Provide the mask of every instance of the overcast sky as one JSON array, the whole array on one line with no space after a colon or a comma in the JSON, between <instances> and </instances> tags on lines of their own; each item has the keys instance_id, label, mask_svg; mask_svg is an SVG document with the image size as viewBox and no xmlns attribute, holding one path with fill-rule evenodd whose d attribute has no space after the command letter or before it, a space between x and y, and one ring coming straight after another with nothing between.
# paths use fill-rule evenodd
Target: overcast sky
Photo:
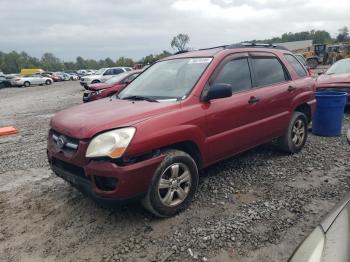
<instances>
[{"instance_id":1,"label":"overcast sky","mask_svg":"<svg viewBox=\"0 0 350 262\"><path fill-rule=\"evenodd\" d=\"M350 27L350 0L193 0L0 0L0 51L6 52L13 51L25 51L31 55L39 57L45 52L51 52L63 60L68 61L74 60L79 55L84 57L97 59L109 57L113 59L123 56L138 59L151 53L157 53L163 50L171 50L170 45L171 37L179 33L187 33L190 37L190 47L195 48L201 48L253 39L263 39L279 36L285 32L295 32L314 29L325 29L335 36L339 28L346 25Z\"/></svg>"}]
</instances>

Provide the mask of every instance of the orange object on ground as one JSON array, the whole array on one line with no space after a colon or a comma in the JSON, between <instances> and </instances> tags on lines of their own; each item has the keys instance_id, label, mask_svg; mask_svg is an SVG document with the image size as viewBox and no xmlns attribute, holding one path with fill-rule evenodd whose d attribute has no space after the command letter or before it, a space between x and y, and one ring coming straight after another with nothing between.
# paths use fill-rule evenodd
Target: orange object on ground
<instances>
[{"instance_id":1,"label":"orange object on ground","mask_svg":"<svg viewBox=\"0 0 350 262\"><path fill-rule=\"evenodd\" d=\"M11 126L7 127L4 127L0 128L0 136L7 135L16 134L17 132L16 128L15 128Z\"/></svg>"}]
</instances>

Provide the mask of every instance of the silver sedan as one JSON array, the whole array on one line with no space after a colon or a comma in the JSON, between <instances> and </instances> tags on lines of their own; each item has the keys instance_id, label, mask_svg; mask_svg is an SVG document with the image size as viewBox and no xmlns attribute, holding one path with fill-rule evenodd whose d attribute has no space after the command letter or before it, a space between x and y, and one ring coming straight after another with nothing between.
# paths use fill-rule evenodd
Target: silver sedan
<instances>
[{"instance_id":1,"label":"silver sedan","mask_svg":"<svg viewBox=\"0 0 350 262\"><path fill-rule=\"evenodd\" d=\"M20 76L16 77L11 80L11 84L14 86L21 86L28 87L32 85L44 85L42 84L50 85L54 82L53 81L51 78L40 76L42 75L28 75L26 76Z\"/></svg>"}]
</instances>

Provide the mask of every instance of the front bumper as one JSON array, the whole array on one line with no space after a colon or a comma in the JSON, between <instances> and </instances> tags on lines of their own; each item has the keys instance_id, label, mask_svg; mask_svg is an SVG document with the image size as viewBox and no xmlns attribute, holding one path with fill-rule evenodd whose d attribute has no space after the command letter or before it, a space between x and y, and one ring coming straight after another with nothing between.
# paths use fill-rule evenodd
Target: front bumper
<instances>
[{"instance_id":1,"label":"front bumper","mask_svg":"<svg viewBox=\"0 0 350 262\"><path fill-rule=\"evenodd\" d=\"M49 138L48 145L48 159L51 167L55 174L67 181L77 188L94 198L114 200L119 201L123 201L136 198L146 193L148 189L157 168L164 158L162 154L142 161L127 165L119 165L113 162L107 160L103 161L93 160L89 160L84 157L88 143L84 142L80 144L76 152L65 152L58 148Z\"/></svg>"}]
</instances>

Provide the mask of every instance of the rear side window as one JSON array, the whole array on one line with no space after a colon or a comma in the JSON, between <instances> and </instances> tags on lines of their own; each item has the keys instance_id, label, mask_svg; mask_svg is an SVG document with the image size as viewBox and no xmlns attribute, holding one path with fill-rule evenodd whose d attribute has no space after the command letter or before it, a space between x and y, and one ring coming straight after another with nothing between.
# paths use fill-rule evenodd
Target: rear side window
<instances>
[{"instance_id":1,"label":"rear side window","mask_svg":"<svg viewBox=\"0 0 350 262\"><path fill-rule=\"evenodd\" d=\"M116 75L121 73L125 71L124 70L119 68L115 69L113 69L113 74Z\"/></svg>"},{"instance_id":2,"label":"rear side window","mask_svg":"<svg viewBox=\"0 0 350 262\"><path fill-rule=\"evenodd\" d=\"M250 71L247 58L243 58L245 59L239 59L233 60L224 65L224 66L219 73L214 82L215 83L221 83L230 84L232 87L232 92L234 93L239 92L243 90L250 89L252 86Z\"/></svg>"},{"instance_id":3,"label":"rear side window","mask_svg":"<svg viewBox=\"0 0 350 262\"><path fill-rule=\"evenodd\" d=\"M289 54L286 54L284 55L286 59L300 77L304 77L307 76L307 73L303 66L300 63L295 57Z\"/></svg>"},{"instance_id":4,"label":"rear side window","mask_svg":"<svg viewBox=\"0 0 350 262\"><path fill-rule=\"evenodd\" d=\"M288 80L288 76L279 60L277 58L273 57L253 57L252 60L254 71L255 78L257 87L258 86L263 86L272 85L272 84L284 82Z\"/></svg>"}]
</instances>

